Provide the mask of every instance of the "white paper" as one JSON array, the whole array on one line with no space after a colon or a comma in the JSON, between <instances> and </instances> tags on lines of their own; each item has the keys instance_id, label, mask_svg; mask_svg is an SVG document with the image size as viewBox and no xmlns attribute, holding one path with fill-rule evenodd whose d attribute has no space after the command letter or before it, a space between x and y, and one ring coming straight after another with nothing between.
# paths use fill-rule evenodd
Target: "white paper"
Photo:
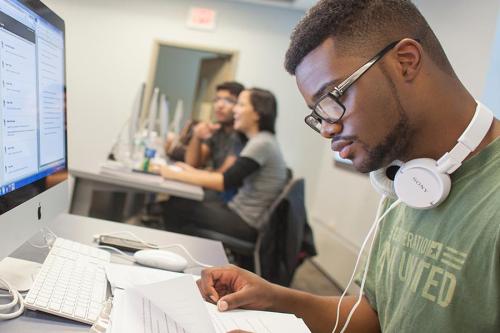
<instances>
[{"instance_id":1,"label":"white paper","mask_svg":"<svg viewBox=\"0 0 500 333\"><path fill-rule=\"evenodd\" d=\"M292 333L301 333L310 332L301 319L296 318L293 314L288 314L262 311L240 310L234 310L226 312L222 312L218 311L215 305L206 302L206 306L209 312L217 333L225 333L232 330L239 329L256 333L279 333L283 332Z\"/></svg>"},{"instance_id":2,"label":"white paper","mask_svg":"<svg viewBox=\"0 0 500 333\"><path fill-rule=\"evenodd\" d=\"M168 316L151 301L137 293L134 289L124 291L118 290L114 298L113 312L111 319L111 326L108 328L107 333L187 333L184 329Z\"/></svg>"},{"instance_id":3,"label":"white paper","mask_svg":"<svg viewBox=\"0 0 500 333\"><path fill-rule=\"evenodd\" d=\"M149 284L169 280L183 276L187 274L139 266L108 263L105 269L107 278L113 288L127 289L136 286ZM196 280L200 277L189 275Z\"/></svg>"},{"instance_id":4,"label":"white paper","mask_svg":"<svg viewBox=\"0 0 500 333\"><path fill-rule=\"evenodd\" d=\"M133 290L141 294L148 299L189 333L215 333L210 317L205 307L204 302L193 278L189 276L183 276L178 278L152 284L134 287Z\"/></svg>"},{"instance_id":5,"label":"white paper","mask_svg":"<svg viewBox=\"0 0 500 333\"><path fill-rule=\"evenodd\" d=\"M302 321L291 314L287 314L261 311L235 310L220 313L215 305L203 301L195 282L196 277L180 273L164 272L165 274L157 274L157 270L131 266L111 268L111 275L116 274L119 278L114 281L123 286L133 286L124 291L118 291L115 295L112 318L120 318L120 322L112 327L111 333L185 333L225 333L231 330L240 329L255 333L301 333L310 332ZM135 284L131 281L150 281L157 279L164 279L158 282L142 285ZM129 268L139 268L135 272ZM128 268L127 273L123 274L125 268ZM144 274L150 270L150 274Z\"/></svg>"}]
</instances>

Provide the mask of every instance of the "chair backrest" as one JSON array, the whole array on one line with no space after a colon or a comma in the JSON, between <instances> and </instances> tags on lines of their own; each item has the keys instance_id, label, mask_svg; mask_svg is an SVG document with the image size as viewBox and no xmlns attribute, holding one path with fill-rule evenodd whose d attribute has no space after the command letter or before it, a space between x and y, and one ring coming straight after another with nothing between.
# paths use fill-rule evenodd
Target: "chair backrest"
<instances>
[{"instance_id":1,"label":"chair backrest","mask_svg":"<svg viewBox=\"0 0 500 333\"><path fill-rule=\"evenodd\" d=\"M296 185L301 181L303 181L303 178L291 178L285 186L282 191L275 199L269 208L265 212L261 217L260 226L259 231L265 228L269 222L269 221L273 214L280 204L289 194Z\"/></svg>"},{"instance_id":2,"label":"chair backrest","mask_svg":"<svg viewBox=\"0 0 500 333\"><path fill-rule=\"evenodd\" d=\"M291 192L296 190L297 187L304 187L304 178L295 178L289 180L283 190L263 216L262 219L263 221L256 244L254 252L255 264L256 273L261 275L261 268L260 251L263 243L267 235L272 226L270 224L271 219L276 211L284 201L289 196Z\"/></svg>"}]
</instances>

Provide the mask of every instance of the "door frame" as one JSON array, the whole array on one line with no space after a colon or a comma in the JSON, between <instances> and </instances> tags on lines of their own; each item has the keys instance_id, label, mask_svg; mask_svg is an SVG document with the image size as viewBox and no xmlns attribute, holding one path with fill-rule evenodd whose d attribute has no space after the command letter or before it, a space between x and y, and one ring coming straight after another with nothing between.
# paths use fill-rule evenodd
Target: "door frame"
<instances>
[{"instance_id":1,"label":"door frame","mask_svg":"<svg viewBox=\"0 0 500 333\"><path fill-rule=\"evenodd\" d=\"M155 76L157 68L159 54L161 46L167 46L197 51L208 52L224 55L229 57L229 71L232 77L235 77L237 65L239 57L239 51L232 49L215 48L199 44L193 44L176 42L162 39L154 39L153 43L149 68L147 80L145 85L144 96L140 114L141 123L143 123L147 117L148 112L151 101L151 97L154 86Z\"/></svg>"}]
</instances>

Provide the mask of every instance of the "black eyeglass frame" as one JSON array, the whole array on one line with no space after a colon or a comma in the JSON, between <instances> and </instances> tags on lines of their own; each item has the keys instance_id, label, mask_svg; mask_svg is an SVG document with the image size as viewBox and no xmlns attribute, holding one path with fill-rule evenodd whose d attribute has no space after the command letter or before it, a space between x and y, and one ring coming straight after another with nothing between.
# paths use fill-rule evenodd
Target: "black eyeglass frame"
<instances>
[{"instance_id":1,"label":"black eyeglass frame","mask_svg":"<svg viewBox=\"0 0 500 333\"><path fill-rule=\"evenodd\" d=\"M385 47L366 63L338 85L331 90L320 97L313 107L311 113L304 118L305 123L314 130L319 133L321 132L321 124L323 120L331 124L338 122L344 115L346 111L345 105L340 100L340 98L346 91L350 87L379 60L388 52L397 45L401 41L396 41L389 44ZM326 98L330 98L341 107L343 111L337 119L333 120L324 118L316 111L321 102ZM319 128L314 125L314 123L318 124Z\"/></svg>"}]
</instances>

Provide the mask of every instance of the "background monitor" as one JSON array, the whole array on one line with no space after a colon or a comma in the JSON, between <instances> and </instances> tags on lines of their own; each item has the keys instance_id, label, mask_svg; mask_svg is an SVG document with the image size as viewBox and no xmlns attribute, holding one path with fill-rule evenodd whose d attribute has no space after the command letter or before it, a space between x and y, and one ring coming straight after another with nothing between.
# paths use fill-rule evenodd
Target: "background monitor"
<instances>
[{"instance_id":1,"label":"background monitor","mask_svg":"<svg viewBox=\"0 0 500 333\"><path fill-rule=\"evenodd\" d=\"M67 210L68 204L67 167L66 102L65 93L65 32L64 21L39 1L29 0L0 0L0 196L0 259L8 255L59 213Z\"/></svg>"}]
</instances>

